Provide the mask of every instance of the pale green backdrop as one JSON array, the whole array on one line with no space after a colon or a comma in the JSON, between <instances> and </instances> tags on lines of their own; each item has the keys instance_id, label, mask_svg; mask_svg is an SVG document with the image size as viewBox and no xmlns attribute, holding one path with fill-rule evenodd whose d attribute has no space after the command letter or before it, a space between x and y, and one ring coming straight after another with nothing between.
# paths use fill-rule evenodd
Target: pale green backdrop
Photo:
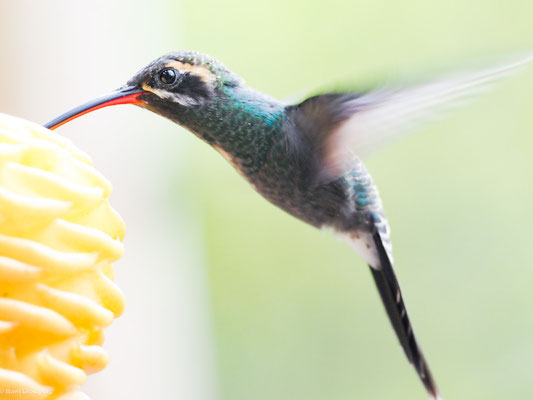
<instances>
[{"instance_id":1,"label":"pale green backdrop","mask_svg":"<svg viewBox=\"0 0 533 400\"><path fill-rule=\"evenodd\" d=\"M392 229L397 268L415 328L445 398L476 400L533 398L533 263L531 259L533 212L533 71L528 72L472 105L371 157L367 164L379 186ZM425 399L423 389L404 358L383 311L367 267L350 249L327 233L316 231L268 204L245 183L219 155L191 137L191 176L174 183L176 199L187 187L187 193L203 212L207 242L209 276L222 398L229 400L330 399ZM248 84L281 98L303 95L321 88L364 85L367 79L388 78L451 67L533 47L533 3L525 1L262 1L184 1L176 21L187 47L204 51L222 59L229 67L246 78Z\"/></svg>"}]
</instances>

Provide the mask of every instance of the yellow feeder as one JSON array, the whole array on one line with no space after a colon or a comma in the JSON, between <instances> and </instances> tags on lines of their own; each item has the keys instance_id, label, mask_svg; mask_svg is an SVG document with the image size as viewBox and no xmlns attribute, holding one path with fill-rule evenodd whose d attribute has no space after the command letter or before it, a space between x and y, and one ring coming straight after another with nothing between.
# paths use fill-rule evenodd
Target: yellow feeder
<instances>
[{"instance_id":1,"label":"yellow feeder","mask_svg":"<svg viewBox=\"0 0 533 400\"><path fill-rule=\"evenodd\" d=\"M113 282L113 264L123 253L124 224L120 217L109 205L108 198L111 192L111 185L92 165L91 159L69 141L38 125L0 113L0 399L59 399L64 400L87 399L87 396L77 391L89 375L107 366L108 357L101 347L103 340L103 329L124 311L124 295Z\"/></svg>"}]
</instances>

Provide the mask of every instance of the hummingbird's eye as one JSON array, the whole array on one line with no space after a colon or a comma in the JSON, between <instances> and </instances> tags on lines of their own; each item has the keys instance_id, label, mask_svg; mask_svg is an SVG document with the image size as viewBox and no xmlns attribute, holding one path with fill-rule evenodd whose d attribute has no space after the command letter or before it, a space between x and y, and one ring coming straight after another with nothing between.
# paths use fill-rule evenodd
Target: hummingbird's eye
<instances>
[{"instance_id":1,"label":"hummingbird's eye","mask_svg":"<svg viewBox=\"0 0 533 400\"><path fill-rule=\"evenodd\" d=\"M177 76L176 70L172 68L167 68L163 70L162 70L159 75L159 79L165 84L172 84L176 82Z\"/></svg>"}]
</instances>

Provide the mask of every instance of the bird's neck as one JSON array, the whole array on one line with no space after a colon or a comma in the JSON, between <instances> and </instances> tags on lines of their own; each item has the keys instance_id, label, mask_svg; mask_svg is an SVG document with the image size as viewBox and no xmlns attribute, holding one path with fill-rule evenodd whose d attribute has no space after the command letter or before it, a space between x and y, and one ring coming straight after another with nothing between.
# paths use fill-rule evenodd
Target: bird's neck
<instances>
[{"instance_id":1,"label":"bird's neck","mask_svg":"<svg viewBox=\"0 0 533 400\"><path fill-rule=\"evenodd\" d=\"M281 127L285 117L285 106L277 100L247 87L229 87L220 90L217 99L204 106L200 106L183 114L179 123L192 131L215 148L239 170L245 175L252 175L261 168L273 144L280 139L282 132Z\"/></svg>"}]
</instances>

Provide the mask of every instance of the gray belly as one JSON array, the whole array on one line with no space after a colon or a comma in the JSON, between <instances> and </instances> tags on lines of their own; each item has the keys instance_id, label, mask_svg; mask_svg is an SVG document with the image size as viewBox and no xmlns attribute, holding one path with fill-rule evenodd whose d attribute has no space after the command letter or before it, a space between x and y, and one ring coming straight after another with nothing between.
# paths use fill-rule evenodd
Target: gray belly
<instances>
[{"instance_id":1,"label":"gray belly","mask_svg":"<svg viewBox=\"0 0 533 400\"><path fill-rule=\"evenodd\" d=\"M372 229L373 213L381 211L381 202L370 177L361 163L334 181L323 184L315 184L299 171L290 168L290 166L277 163L273 164L265 164L259 172L249 179L254 188L268 200L293 216L318 228L327 226L342 232L351 232Z\"/></svg>"}]
</instances>

